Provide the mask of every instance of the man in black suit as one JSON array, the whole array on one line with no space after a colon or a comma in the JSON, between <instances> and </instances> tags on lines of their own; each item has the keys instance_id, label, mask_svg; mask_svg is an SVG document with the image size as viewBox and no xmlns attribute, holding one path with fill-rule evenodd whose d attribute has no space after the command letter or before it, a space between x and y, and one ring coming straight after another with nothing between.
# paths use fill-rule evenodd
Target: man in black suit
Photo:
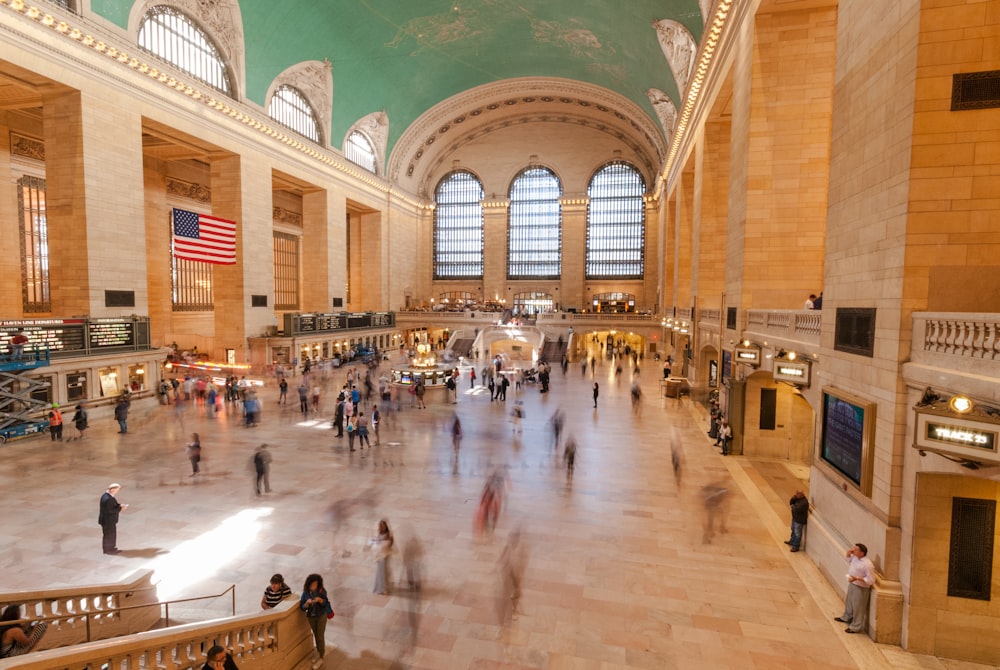
<instances>
[{"instance_id":1,"label":"man in black suit","mask_svg":"<svg viewBox=\"0 0 1000 670\"><path fill-rule=\"evenodd\" d=\"M117 533L117 526L120 512L129 506L126 504L122 504L117 501L116 496L121 487L119 483L112 483L100 499L99 523L102 527L103 535L102 545L104 554L117 554L122 552L116 547Z\"/></svg>"}]
</instances>

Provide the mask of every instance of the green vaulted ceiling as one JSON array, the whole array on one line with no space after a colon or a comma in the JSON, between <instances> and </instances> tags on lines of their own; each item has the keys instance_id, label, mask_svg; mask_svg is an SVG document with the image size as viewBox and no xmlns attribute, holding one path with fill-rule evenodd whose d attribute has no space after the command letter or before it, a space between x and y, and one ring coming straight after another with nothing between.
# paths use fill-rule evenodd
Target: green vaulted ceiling
<instances>
[{"instance_id":1,"label":"green vaulted ceiling","mask_svg":"<svg viewBox=\"0 0 1000 670\"><path fill-rule=\"evenodd\" d=\"M413 120L440 102L470 88L514 77L558 77L585 82L615 91L639 105L653 120L657 118L645 92L651 87L664 91L679 105L679 95L652 22L662 19L676 19L700 41L703 23L698 0L240 0L246 51L246 98L263 106L271 81L288 67L306 60L327 60L332 64L333 90L331 144L338 146L351 125L368 113L384 110L389 118L389 151ZM91 10L126 29L133 4L130 0L91 0Z\"/></svg>"}]
</instances>

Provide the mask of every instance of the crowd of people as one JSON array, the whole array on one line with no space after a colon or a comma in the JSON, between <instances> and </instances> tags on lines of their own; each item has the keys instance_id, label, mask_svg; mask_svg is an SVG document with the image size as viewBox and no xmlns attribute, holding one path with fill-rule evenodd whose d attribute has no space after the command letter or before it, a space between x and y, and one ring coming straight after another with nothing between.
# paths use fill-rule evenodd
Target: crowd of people
<instances>
[{"instance_id":1,"label":"crowd of people","mask_svg":"<svg viewBox=\"0 0 1000 670\"><path fill-rule=\"evenodd\" d=\"M380 427L385 417L379 404L392 412L402 409L386 376L379 377L377 364L370 369L348 367L332 408L322 406L326 386L315 368L303 371L298 389L302 414L332 416L334 442L348 434L348 452L361 451L380 445ZM189 403L204 407L209 417L217 405L228 404L231 412L242 405L248 426L260 421L259 412L246 404L248 398L260 403L263 390L231 375L219 391L211 380L188 377L181 381L171 379L168 403L182 405ZM503 624L515 616L522 596L521 583L527 560L527 542L521 529L508 533L499 564L498 620ZM321 666L326 652L325 625L335 614L321 575L313 572L304 578L299 605L310 625L316 649L315 667ZM486 477L472 521L475 534L487 538L497 531L511 486L509 471L497 466ZM867 627L867 591L874 581L864 545L856 545L848 554L853 575L844 614L837 619L849 624L847 632L859 632ZM518 438L526 410L522 394L527 383L521 373L505 374L503 360L495 360L480 369L468 372L472 391L479 385L490 389L490 401L505 401L512 376L517 384L511 419ZM395 539L386 519L381 519L368 545L375 568L372 591L377 594L389 595L393 582L389 563L396 552ZM731 495L727 481L715 480L701 486L705 517L703 539L706 545L727 531L726 518ZM99 520L102 529L104 554L118 554L117 523L128 505L118 501L121 485L113 482L101 497ZM577 465L578 443L566 429L564 412L560 406L549 418L553 450L570 480ZM3 626L2 648L12 655L30 650L46 630L41 626ZM415 536L403 543L402 556L405 577L399 582L415 592L420 590L423 549ZM790 544L792 553L802 549L809 506L805 493L798 491L789 503L792 517ZM251 456L254 492L258 496L272 492L269 477L272 460L267 444L258 445ZM625 344L609 343L613 365L630 360L634 380L629 391L637 416L643 400L638 378L639 356ZM715 399L709 403L710 434L725 455L731 453L732 429ZM261 597L261 608L272 608L293 595L282 574L274 574ZM194 478L200 477L203 449L199 432L192 432L184 449ZM237 663L224 647L211 647L206 654L205 668L233 670ZM453 412L449 427L457 472L459 453L467 432L458 413ZM669 440L670 455L678 491L681 484L683 449L673 432ZM286 406L289 384L286 374L277 377L276 396L266 402ZM426 408L420 384L414 384L414 406ZM547 378L538 391L547 391L550 368L543 363L537 369L539 382L543 371ZM584 375L589 364L592 376L599 362L596 354L583 360ZM592 387L593 406L597 408L601 385L595 380ZM81 437L87 426L84 412L82 429L74 416ZM128 428L115 413L124 434ZM668 358L663 376L670 375Z\"/></svg>"}]
</instances>

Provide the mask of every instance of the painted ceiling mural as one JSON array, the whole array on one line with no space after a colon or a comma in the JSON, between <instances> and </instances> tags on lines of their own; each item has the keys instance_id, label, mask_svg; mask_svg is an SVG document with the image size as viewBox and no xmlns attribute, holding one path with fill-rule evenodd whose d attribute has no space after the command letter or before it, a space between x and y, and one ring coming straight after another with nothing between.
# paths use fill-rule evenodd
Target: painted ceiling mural
<instances>
[{"instance_id":1,"label":"painted ceiling mural","mask_svg":"<svg viewBox=\"0 0 1000 670\"><path fill-rule=\"evenodd\" d=\"M520 77L560 77L606 88L634 102L659 125L668 101L679 107L680 94L673 70L691 72L683 49L699 40L703 31L702 13L712 4L704 0L537 0L240 0L239 9L244 25L247 99L263 106L276 77L300 62L315 61L331 63L334 91L329 136L335 147L360 118L383 111L389 120L387 147L389 151L415 119L447 98L484 84ZM126 29L132 0L91 0L91 11ZM678 62L668 63L665 54L676 53ZM220 0L196 0L209 5Z\"/></svg>"}]
</instances>

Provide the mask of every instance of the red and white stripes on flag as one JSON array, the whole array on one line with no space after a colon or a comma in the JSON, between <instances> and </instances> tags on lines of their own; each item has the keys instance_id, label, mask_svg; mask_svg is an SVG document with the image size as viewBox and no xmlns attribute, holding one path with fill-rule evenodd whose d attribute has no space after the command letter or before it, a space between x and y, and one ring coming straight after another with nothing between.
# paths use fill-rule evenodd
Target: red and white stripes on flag
<instances>
[{"instance_id":1,"label":"red and white stripes on flag","mask_svg":"<svg viewBox=\"0 0 1000 670\"><path fill-rule=\"evenodd\" d=\"M218 264L236 264L236 222L175 208L172 210L173 228L172 253L175 258Z\"/></svg>"}]
</instances>

